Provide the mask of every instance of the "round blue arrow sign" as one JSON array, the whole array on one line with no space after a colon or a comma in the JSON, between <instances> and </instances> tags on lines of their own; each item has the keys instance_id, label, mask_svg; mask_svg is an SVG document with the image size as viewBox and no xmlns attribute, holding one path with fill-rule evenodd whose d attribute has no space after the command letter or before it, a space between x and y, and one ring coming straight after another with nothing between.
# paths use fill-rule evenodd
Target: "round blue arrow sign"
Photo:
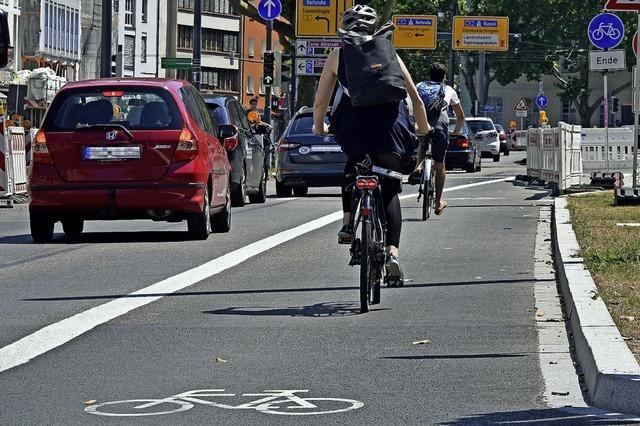
<instances>
[{"instance_id":1,"label":"round blue arrow sign","mask_svg":"<svg viewBox=\"0 0 640 426\"><path fill-rule=\"evenodd\" d=\"M589 24L588 33L589 40L596 48L603 49L611 49L619 45L624 37L624 25L622 21L617 15L610 13L601 13L593 18Z\"/></svg>"},{"instance_id":2,"label":"round blue arrow sign","mask_svg":"<svg viewBox=\"0 0 640 426\"><path fill-rule=\"evenodd\" d=\"M261 0L258 5L258 12L261 17L265 20L273 20L277 18L280 14L282 10L282 5L280 0Z\"/></svg>"},{"instance_id":3,"label":"round blue arrow sign","mask_svg":"<svg viewBox=\"0 0 640 426\"><path fill-rule=\"evenodd\" d=\"M543 108L547 106L548 104L548 98L545 96L541 94L536 97L536 103L539 108Z\"/></svg>"}]
</instances>

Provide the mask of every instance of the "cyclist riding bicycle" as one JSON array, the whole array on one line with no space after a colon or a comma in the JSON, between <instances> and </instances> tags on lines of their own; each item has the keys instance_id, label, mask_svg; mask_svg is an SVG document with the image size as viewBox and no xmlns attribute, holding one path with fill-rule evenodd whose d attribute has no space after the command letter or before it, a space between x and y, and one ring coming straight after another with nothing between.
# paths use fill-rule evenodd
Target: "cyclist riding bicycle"
<instances>
[{"instance_id":1,"label":"cyclist riding bicycle","mask_svg":"<svg viewBox=\"0 0 640 426\"><path fill-rule=\"evenodd\" d=\"M456 92L452 87L444 83L447 70L442 64L434 63L429 67L429 80L418 83L418 91L426 105L429 124L435 129L426 137L431 141L432 156L435 163L435 179L436 187L435 206L434 213L439 216L448 204L442 200L442 195L446 176L445 165L445 158L449 140L449 126L448 108L452 106L456 117L456 126L453 134L459 134L464 124L465 116ZM424 165L425 147L423 143L419 143L417 151L416 169L410 174L408 182L415 185L420 182ZM428 97L432 99L440 97L440 103L432 101L433 107L430 112Z\"/></svg>"},{"instance_id":2,"label":"cyclist riding bicycle","mask_svg":"<svg viewBox=\"0 0 640 426\"><path fill-rule=\"evenodd\" d=\"M405 103L400 101L365 107L353 106L348 93L348 85L343 49L338 47L329 55L325 63L320 79L314 102L314 133L320 136L330 131L324 120L336 82L341 86L340 95L336 96L329 120L331 124L330 130L348 158L344 173L345 176L342 189L343 225L338 235L338 244L351 244L353 237L353 218L350 213L351 201L351 189L356 177L356 164L362 161L368 153L375 165L401 172L403 167L403 160L412 154L415 137L415 125L409 114ZM402 271L398 262L398 252L402 223L401 205L397 194L401 191L401 183L392 179L381 179L383 205L387 221L386 246L387 260L387 272L391 280L399 280L402 276ZM379 21L377 13L371 7L364 5L357 5L346 10L342 17L342 30L338 33L370 38L376 31ZM431 129L428 123L424 106L411 77L405 66L398 56L407 92L413 102L415 118L419 133L427 134Z\"/></svg>"}]
</instances>

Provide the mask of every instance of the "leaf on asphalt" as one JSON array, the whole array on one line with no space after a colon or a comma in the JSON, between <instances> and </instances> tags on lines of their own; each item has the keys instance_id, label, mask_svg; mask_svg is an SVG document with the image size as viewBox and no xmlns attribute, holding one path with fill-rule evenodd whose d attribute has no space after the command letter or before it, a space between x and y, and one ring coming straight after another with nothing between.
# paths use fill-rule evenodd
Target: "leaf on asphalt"
<instances>
[{"instance_id":1,"label":"leaf on asphalt","mask_svg":"<svg viewBox=\"0 0 640 426\"><path fill-rule=\"evenodd\" d=\"M536 315L539 317L541 317L545 315L544 311L539 311L541 312L537 312Z\"/></svg>"},{"instance_id":2,"label":"leaf on asphalt","mask_svg":"<svg viewBox=\"0 0 640 426\"><path fill-rule=\"evenodd\" d=\"M620 318L627 321L631 322L635 321L636 318L633 316L621 316Z\"/></svg>"},{"instance_id":3,"label":"leaf on asphalt","mask_svg":"<svg viewBox=\"0 0 640 426\"><path fill-rule=\"evenodd\" d=\"M559 396L568 396L569 394L568 390L567 392L559 392L551 391L552 395Z\"/></svg>"},{"instance_id":4,"label":"leaf on asphalt","mask_svg":"<svg viewBox=\"0 0 640 426\"><path fill-rule=\"evenodd\" d=\"M477 280L481 280L483 278L480 276L475 277Z\"/></svg>"},{"instance_id":5,"label":"leaf on asphalt","mask_svg":"<svg viewBox=\"0 0 640 426\"><path fill-rule=\"evenodd\" d=\"M217 363L225 363L228 361L224 359L219 357L215 357L217 358L215 359Z\"/></svg>"},{"instance_id":6,"label":"leaf on asphalt","mask_svg":"<svg viewBox=\"0 0 640 426\"><path fill-rule=\"evenodd\" d=\"M429 344L432 342L428 339L423 339L425 340L418 340L411 343L414 345L424 345Z\"/></svg>"},{"instance_id":7,"label":"leaf on asphalt","mask_svg":"<svg viewBox=\"0 0 640 426\"><path fill-rule=\"evenodd\" d=\"M92 400L88 400L84 401L84 404L87 405L91 405L96 403L98 401L93 399Z\"/></svg>"},{"instance_id":8,"label":"leaf on asphalt","mask_svg":"<svg viewBox=\"0 0 640 426\"><path fill-rule=\"evenodd\" d=\"M594 300L598 299L599 295L599 293L595 291L592 290L590 293L590 297L593 301Z\"/></svg>"}]
</instances>

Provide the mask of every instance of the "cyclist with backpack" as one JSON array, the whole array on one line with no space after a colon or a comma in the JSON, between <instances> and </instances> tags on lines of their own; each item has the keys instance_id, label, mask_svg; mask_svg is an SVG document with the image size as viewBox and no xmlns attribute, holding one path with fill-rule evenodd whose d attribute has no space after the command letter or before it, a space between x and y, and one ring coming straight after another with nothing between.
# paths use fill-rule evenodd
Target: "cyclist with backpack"
<instances>
[{"instance_id":1,"label":"cyclist with backpack","mask_svg":"<svg viewBox=\"0 0 640 426\"><path fill-rule=\"evenodd\" d=\"M414 114L419 133L427 134L431 129L428 123L424 106L411 77L392 45L391 40L393 26L390 22L378 28L379 19L374 9L365 5L357 5L346 10L342 17L342 28L337 32L345 46L334 50L327 59L321 75L314 102L314 132L320 136L330 131L324 120L337 81L338 85L329 119L330 130L348 157L342 190L343 226L338 235L338 244L351 244L353 237L353 227L351 213L351 186L355 181L356 165L368 155L376 165L401 172L404 159L413 154L415 135L415 125L403 101L407 94L411 97L414 107ZM387 257L386 267L391 282L402 278L402 271L397 259L402 222L401 208L398 194L401 190L401 182L383 179L382 186L383 204L387 221L386 249Z\"/></svg>"},{"instance_id":2,"label":"cyclist with backpack","mask_svg":"<svg viewBox=\"0 0 640 426\"><path fill-rule=\"evenodd\" d=\"M443 64L433 63L429 69L429 80L418 83L417 90L425 106L428 121L433 130L427 137L432 144L432 154L435 164L435 179L436 185L435 207L434 211L436 215L440 215L448 204L442 200L442 196L446 174L444 161L449 141L449 126L448 107L452 107L456 117L456 126L453 134L459 134L464 124L465 115L456 92L452 87L444 83L447 71ZM427 141L423 141L419 144L417 152L416 169L409 175L408 182L413 185L420 183L424 165L424 159L426 148L423 144Z\"/></svg>"}]
</instances>

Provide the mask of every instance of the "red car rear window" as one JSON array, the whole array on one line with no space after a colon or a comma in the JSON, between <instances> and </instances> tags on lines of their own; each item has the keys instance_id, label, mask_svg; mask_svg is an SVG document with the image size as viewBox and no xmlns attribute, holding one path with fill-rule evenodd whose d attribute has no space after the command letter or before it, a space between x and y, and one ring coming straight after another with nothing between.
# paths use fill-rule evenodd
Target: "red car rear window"
<instances>
[{"instance_id":1,"label":"red car rear window","mask_svg":"<svg viewBox=\"0 0 640 426\"><path fill-rule=\"evenodd\" d=\"M61 92L54 100L49 109L42 127L46 131L72 131L78 128L94 125L105 124L119 124L131 130L177 130L183 128L183 120L174 100L169 92L163 89L146 87L104 87L100 88L81 88Z\"/></svg>"}]
</instances>

